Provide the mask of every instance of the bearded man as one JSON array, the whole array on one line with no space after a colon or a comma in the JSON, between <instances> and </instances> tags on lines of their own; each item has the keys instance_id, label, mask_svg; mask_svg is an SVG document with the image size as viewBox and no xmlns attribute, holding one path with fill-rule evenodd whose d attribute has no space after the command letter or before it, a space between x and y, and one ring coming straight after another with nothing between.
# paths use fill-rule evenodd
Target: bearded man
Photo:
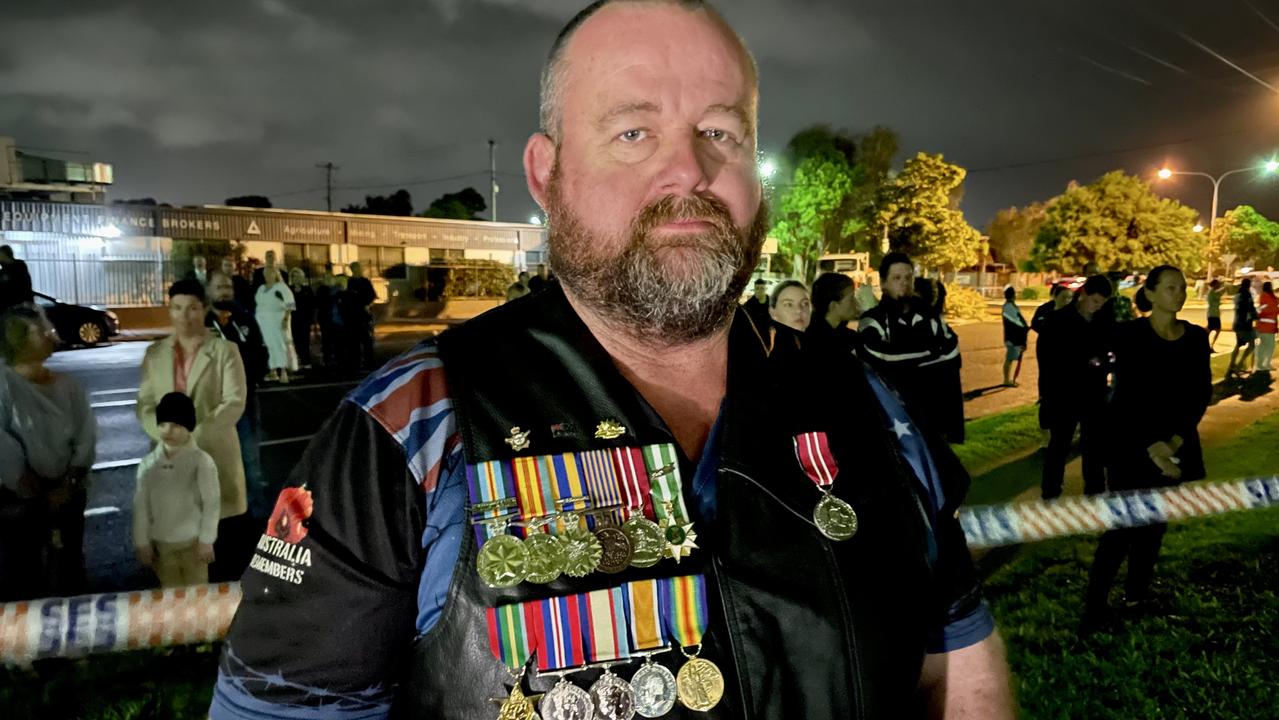
<instances>
[{"instance_id":1,"label":"bearded man","mask_svg":"<svg viewBox=\"0 0 1279 720\"><path fill-rule=\"evenodd\" d=\"M709 4L685 0L603 0L582 11L561 31L542 75L541 126L523 155L530 192L550 217L549 258L561 285L491 311L389 363L349 396L308 450L279 501L243 584L244 600L224 646L212 718L531 718L652 717L743 718L1012 717L1007 669L955 515L968 479L945 445L919 433L884 384L848 357L815 357L793 333L762 338L735 303L758 257L767 225L756 161L757 73L741 40Z\"/></svg>"}]
</instances>

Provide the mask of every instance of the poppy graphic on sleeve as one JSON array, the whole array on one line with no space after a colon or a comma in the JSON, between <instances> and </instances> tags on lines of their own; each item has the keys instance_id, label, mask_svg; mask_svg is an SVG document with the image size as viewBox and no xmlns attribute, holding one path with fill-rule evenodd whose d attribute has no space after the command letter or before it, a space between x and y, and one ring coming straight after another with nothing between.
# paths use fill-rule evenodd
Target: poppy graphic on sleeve
<instances>
[{"instance_id":1,"label":"poppy graphic on sleeve","mask_svg":"<svg viewBox=\"0 0 1279 720\"><path fill-rule=\"evenodd\" d=\"M306 537L308 531L303 522L309 518L313 510L312 493L303 486L286 488L280 493L266 529L267 535L291 544L299 542Z\"/></svg>"}]
</instances>

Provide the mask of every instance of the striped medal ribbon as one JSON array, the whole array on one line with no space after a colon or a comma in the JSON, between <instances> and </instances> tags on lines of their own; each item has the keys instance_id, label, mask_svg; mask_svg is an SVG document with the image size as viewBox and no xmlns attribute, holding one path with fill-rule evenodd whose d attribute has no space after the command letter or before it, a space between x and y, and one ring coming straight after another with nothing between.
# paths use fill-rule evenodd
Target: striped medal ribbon
<instances>
[{"instance_id":1,"label":"striped medal ribbon","mask_svg":"<svg viewBox=\"0 0 1279 720\"><path fill-rule=\"evenodd\" d=\"M543 672L578 667L584 664L583 630L582 625L582 595L568 595L528 603L534 622L536 645L538 649L538 669Z\"/></svg>"},{"instance_id":2,"label":"striped medal ribbon","mask_svg":"<svg viewBox=\"0 0 1279 720\"><path fill-rule=\"evenodd\" d=\"M813 523L824 536L831 540L840 541L849 539L856 534L858 526L857 516L851 505L831 493L830 489L839 473L839 467L830 446L827 434L821 431L799 433L793 439L796 456L800 466L822 495L813 512Z\"/></svg>"},{"instance_id":3,"label":"striped medal ribbon","mask_svg":"<svg viewBox=\"0 0 1279 720\"><path fill-rule=\"evenodd\" d=\"M646 446L641 449L648 472L654 516L661 527L664 537L663 556L679 561L698 547L696 543L697 534L694 530L685 502L682 490L681 464L674 444L667 443Z\"/></svg>"},{"instance_id":4,"label":"striped medal ribbon","mask_svg":"<svg viewBox=\"0 0 1279 720\"><path fill-rule=\"evenodd\" d=\"M715 664L699 656L709 617L705 576L694 575L666 579L661 582L662 613L670 634L688 660L676 674L678 699L688 708L700 712L705 712L715 707L723 696L724 686L723 674Z\"/></svg>"},{"instance_id":5,"label":"striped medal ribbon","mask_svg":"<svg viewBox=\"0 0 1279 720\"><path fill-rule=\"evenodd\" d=\"M537 647L534 629L537 618L533 615L534 607L528 604L513 604L487 609L487 619L491 653L515 675L521 674L529 658Z\"/></svg>"},{"instance_id":6,"label":"striped medal ribbon","mask_svg":"<svg viewBox=\"0 0 1279 720\"><path fill-rule=\"evenodd\" d=\"M509 461L494 460L466 466L466 471L470 504L471 521L475 528L478 544L482 545L493 536L504 533L505 522L518 518L519 511L514 484L514 477Z\"/></svg>"}]
</instances>

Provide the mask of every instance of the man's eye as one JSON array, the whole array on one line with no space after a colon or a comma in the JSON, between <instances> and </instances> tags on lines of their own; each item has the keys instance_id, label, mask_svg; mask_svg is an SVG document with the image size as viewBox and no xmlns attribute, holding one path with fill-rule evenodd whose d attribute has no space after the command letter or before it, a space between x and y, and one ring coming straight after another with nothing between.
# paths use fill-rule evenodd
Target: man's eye
<instances>
[{"instance_id":1,"label":"man's eye","mask_svg":"<svg viewBox=\"0 0 1279 720\"><path fill-rule=\"evenodd\" d=\"M645 130L637 129L634 129L623 132L617 137L624 142L632 143L637 142L645 138L647 134Z\"/></svg>"},{"instance_id":2,"label":"man's eye","mask_svg":"<svg viewBox=\"0 0 1279 720\"><path fill-rule=\"evenodd\" d=\"M715 142L725 142L735 140L734 136L730 133L724 130L716 128L711 128L701 131L702 136Z\"/></svg>"}]
</instances>

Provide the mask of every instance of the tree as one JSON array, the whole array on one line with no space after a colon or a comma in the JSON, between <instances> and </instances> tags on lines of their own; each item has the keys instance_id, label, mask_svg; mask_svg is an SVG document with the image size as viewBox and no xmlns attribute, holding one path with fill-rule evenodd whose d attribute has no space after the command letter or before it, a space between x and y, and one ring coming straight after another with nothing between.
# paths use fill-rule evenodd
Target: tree
<instances>
[{"instance_id":1,"label":"tree","mask_svg":"<svg viewBox=\"0 0 1279 720\"><path fill-rule=\"evenodd\" d=\"M1242 205L1226 212L1217 222L1210 239L1207 254L1215 266L1229 270L1228 266L1250 265L1254 267L1263 268L1276 265L1276 253L1279 249L1279 224L1266 218L1250 206ZM1223 255L1232 255L1230 264L1224 261Z\"/></svg>"},{"instance_id":2,"label":"tree","mask_svg":"<svg viewBox=\"0 0 1279 720\"><path fill-rule=\"evenodd\" d=\"M907 253L923 267L951 271L974 265L984 252L985 246L981 234L967 222L958 208L966 172L962 167L946 162L941 155L921 152L906 162L902 170L884 192L879 207L877 222L880 227L886 226L890 249Z\"/></svg>"},{"instance_id":3,"label":"tree","mask_svg":"<svg viewBox=\"0 0 1279 720\"><path fill-rule=\"evenodd\" d=\"M342 209L342 212L361 214L370 214L408 217L412 215L412 206L410 193L403 188L388 196L366 196L364 205L350 205Z\"/></svg>"},{"instance_id":4,"label":"tree","mask_svg":"<svg viewBox=\"0 0 1279 720\"><path fill-rule=\"evenodd\" d=\"M819 257L824 253L869 249L875 205L897 149L896 135L889 129L878 127L865 135L855 136L845 131L835 131L826 125L816 125L800 131L789 141L781 159L779 171L779 195L774 204L774 235L779 241L781 266L788 266L798 278L811 281Z\"/></svg>"},{"instance_id":5,"label":"tree","mask_svg":"<svg viewBox=\"0 0 1279 720\"><path fill-rule=\"evenodd\" d=\"M998 211L987 228L990 249L996 261L1019 268L1030 258L1036 236L1046 217L1046 204L1035 202L1023 208L1012 207Z\"/></svg>"},{"instance_id":6,"label":"tree","mask_svg":"<svg viewBox=\"0 0 1279 720\"><path fill-rule=\"evenodd\" d=\"M273 206L269 198L265 196L255 195L247 195L231 197L226 199L224 204L229 206L255 208L272 208Z\"/></svg>"},{"instance_id":7,"label":"tree","mask_svg":"<svg viewBox=\"0 0 1279 720\"><path fill-rule=\"evenodd\" d=\"M1161 264L1172 264L1190 273L1197 272L1203 261L1206 240L1201 233L1192 232L1198 213L1173 200L1160 197L1140 178L1115 170L1087 185L1070 184L1066 191L1050 202L1035 241L1031 258L1044 269L1081 273L1093 262L1102 272L1148 269Z\"/></svg>"},{"instance_id":8,"label":"tree","mask_svg":"<svg viewBox=\"0 0 1279 720\"><path fill-rule=\"evenodd\" d=\"M825 253L839 230L836 226L840 221L839 211L854 183L854 173L845 156L833 148L828 148L800 161L793 173L793 182L777 204L773 233L778 239L780 253L787 256L793 274L807 282L811 281L818 258Z\"/></svg>"},{"instance_id":9,"label":"tree","mask_svg":"<svg viewBox=\"0 0 1279 720\"><path fill-rule=\"evenodd\" d=\"M486 209L487 205L482 195L472 187L468 187L456 193L448 193L433 201L428 208L419 214L420 217L472 220L481 219L477 216Z\"/></svg>"}]
</instances>

